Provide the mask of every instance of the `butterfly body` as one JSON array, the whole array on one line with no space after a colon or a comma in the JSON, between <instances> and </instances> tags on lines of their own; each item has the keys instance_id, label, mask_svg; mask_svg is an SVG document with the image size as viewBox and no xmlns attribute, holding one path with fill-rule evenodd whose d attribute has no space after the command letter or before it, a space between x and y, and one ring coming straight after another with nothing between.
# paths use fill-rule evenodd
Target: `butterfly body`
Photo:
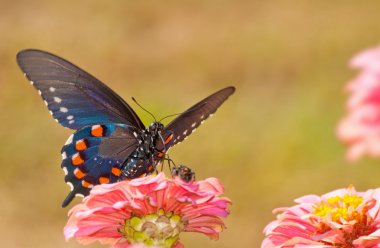
<instances>
[{"instance_id":1,"label":"butterfly body","mask_svg":"<svg viewBox=\"0 0 380 248\"><path fill-rule=\"evenodd\" d=\"M123 166L121 174L119 180L129 179L139 177L145 174L149 174L155 171L156 165L164 159L166 153L170 147L173 135L170 132L164 141L162 137L161 132L165 126L159 122L154 122L146 129L140 132L139 134L135 133L134 134L139 140L138 142L139 144L135 151L128 159Z\"/></svg>"},{"instance_id":2,"label":"butterfly body","mask_svg":"<svg viewBox=\"0 0 380 248\"><path fill-rule=\"evenodd\" d=\"M76 195L87 196L92 187L98 184L111 183L121 180L134 178L154 172L158 163L164 159L169 148L181 142L209 117L213 114L222 103L235 91L235 87L228 87L218 91L202 100L181 114L164 127L162 123L156 121L146 128L140 119L130 106L118 95L107 86L91 75L66 60L47 52L33 49L22 50L17 55L17 62L27 78L38 91L54 119L63 126L75 130L61 150L62 162L61 166L65 173L65 181L72 188L61 206L67 206Z\"/></svg>"}]
</instances>

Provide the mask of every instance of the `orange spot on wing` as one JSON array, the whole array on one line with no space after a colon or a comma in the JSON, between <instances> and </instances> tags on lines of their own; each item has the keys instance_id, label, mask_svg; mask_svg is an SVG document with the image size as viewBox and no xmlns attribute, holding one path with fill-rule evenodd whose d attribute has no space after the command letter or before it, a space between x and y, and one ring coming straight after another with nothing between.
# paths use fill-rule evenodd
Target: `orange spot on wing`
<instances>
[{"instance_id":1,"label":"orange spot on wing","mask_svg":"<svg viewBox=\"0 0 380 248\"><path fill-rule=\"evenodd\" d=\"M113 175L118 176L121 174L121 170L119 168L115 167L113 167L111 171Z\"/></svg>"},{"instance_id":2,"label":"orange spot on wing","mask_svg":"<svg viewBox=\"0 0 380 248\"><path fill-rule=\"evenodd\" d=\"M103 136L103 132L104 130L102 126L100 125L94 125L93 127L92 125L91 134L92 136L97 137L101 137Z\"/></svg>"},{"instance_id":3,"label":"orange spot on wing","mask_svg":"<svg viewBox=\"0 0 380 248\"><path fill-rule=\"evenodd\" d=\"M100 184L104 184L109 183L109 178L107 177L99 177L99 180Z\"/></svg>"},{"instance_id":4,"label":"orange spot on wing","mask_svg":"<svg viewBox=\"0 0 380 248\"><path fill-rule=\"evenodd\" d=\"M84 161L81 157L79 153L78 153L74 155L73 154L72 160L72 164L76 166L82 164Z\"/></svg>"},{"instance_id":5,"label":"orange spot on wing","mask_svg":"<svg viewBox=\"0 0 380 248\"><path fill-rule=\"evenodd\" d=\"M85 180L82 181L82 186L86 188L92 188L93 186L93 185Z\"/></svg>"},{"instance_id":6,"label":"orange spot on wing","mask_svg":"<svg viewBox=\"0 0 380 248\"><path fill-rule=\"evenodd\" d=\"M151 165L148 166L148 171L151 171L153 168L153 166Z\"/></svg>"},{"instance_id":7,"label":"orange spot on wing","mask_svg":"<svg viewBox=\"0 0 380 248\"><path fill-rule=\"evenodd\" d=\"M74 174L77 179L81 179L86 176L86 174L78 168L77 167L74 171Z\"/></svg>"},{"instance_id":8,"label":"orange spot on wing","mask_svg":"<svg viewBox=\"0 0 380 248\"><path fill-rule=\"evenodd\" d=\"M85 140L81 139L82 140L78 140L76 143L75 147L77 151L81 151L86 149L87 148L87 144L86 144Z\"/></svg>"},{"instance_id":9,"label":"orange spot on wing","mask_svg":"<svg viewBox=\"0 0 380 248\"><path fill-rule=\"evenodd\" d=\"M162 152L161 152L157 154L158 159L159 158L163 157L164 153Z\"/></svg>"},{"instance_id":10,"label":"orange spot on wing","mask_svg":"<svg viewBox=\"0 0 380 248\"><path fill-rule=\"evenodd\" d=\"M173 134L171 134L166 138L165 142L164 140L165 145L169 143L173 137Z\"/></svg>"}]
</instances>

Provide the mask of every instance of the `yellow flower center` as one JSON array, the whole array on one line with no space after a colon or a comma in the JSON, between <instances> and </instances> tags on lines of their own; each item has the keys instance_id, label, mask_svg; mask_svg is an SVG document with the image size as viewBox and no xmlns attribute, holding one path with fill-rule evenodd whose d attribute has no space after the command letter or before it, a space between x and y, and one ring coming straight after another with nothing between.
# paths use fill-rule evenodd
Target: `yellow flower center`
<instances>
[{"instance_id":1,"label":"yellow flower center","mask_svg":"<svg viewBox=\"0 0 380 248\"><path fill-rule=\"evenodd\" d=\"M310 217L310 221L316 228L314 231L313 237L321 243L330 247L349 248L354 247L353 243L360 237L369 235L377 230L377 226L373 224L373 220L368 211L373 207L376 202L374 199L364 199L363 197L356 195L353 186L349 186L349 192L343 196L337 196L331 197L314 205L314 211L311 213L315 215ZM335 225L330 222L334 222L342 225ZM332 233L328 234L330 231L334 231Z\"/></svg>"},{"instance_id":2,"label":"yellow flower center","mask_svg":"<svg viewBox=\"0 0 380 248\"><path fill-rule=\"evenodd\" d=\"M134 216L126 220L123 226L119 230L128 241L130 243L138 243L143 244L146 246L158 246L168 248L172 247L179 239L179 234L184 228L184 224L179 215L176 215L171 212L166 213L161 208L157 213L149 214L142 217Z\"/></svg>"},{"instance_id":3,"label":"yellow flower center","mask_svg":"<svg viewBox=\"0 0 380 248\"><path fill-rule=\"evenodd\" d=\"M356 209L363 201L363 197L355 195L351 195L347 194L342 197L341 196L337 196L329 198L325 201L320 203L319 205L315 206L313 213L314 214L321 217L331 218L331 220L338 223L342 223L343 220L348 221L355 220L360 222L361 215Z\"/></svg>"}]
</instances>

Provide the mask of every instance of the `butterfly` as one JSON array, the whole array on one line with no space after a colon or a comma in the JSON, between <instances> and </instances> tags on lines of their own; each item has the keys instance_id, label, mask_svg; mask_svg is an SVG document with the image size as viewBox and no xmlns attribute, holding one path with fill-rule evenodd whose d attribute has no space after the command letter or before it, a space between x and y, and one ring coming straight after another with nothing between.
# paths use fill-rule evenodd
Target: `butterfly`
<instances>
[{"instance_id":1,"label":"butterfly","mask_svg":"<svg viewBox=\"0 0 380 248\"><path fill-rule=\"evenodd\" d=\"M235 91L235 87L228 87L218 91L199 102L181 114L165 126L160 121L155 121L146 128L133 109L118 95L102 82L78 67L64 59L44 51L32 49L21 50L17 55L17 62L26 77L38 91L54 119L63 126L76 131L69 138L61 150L62 158L61 166L65 173L65 181L71 189L61 207L67 206L75 196L87 196L92 188L97 184L112 183L126 179L130 179L153 173L158 163L163 161L169 148L181 142L218 109L221 104Z\"/></svg>"}]
</instances>

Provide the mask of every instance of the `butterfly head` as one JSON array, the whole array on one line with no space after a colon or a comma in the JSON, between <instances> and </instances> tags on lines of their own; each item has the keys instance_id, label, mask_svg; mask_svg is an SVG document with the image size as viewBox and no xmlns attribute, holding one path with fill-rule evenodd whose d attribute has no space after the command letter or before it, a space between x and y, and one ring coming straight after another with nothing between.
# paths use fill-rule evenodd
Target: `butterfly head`
<instances>
[{"instance_id":1,"label":"butterfly head","mask_svg":"<svg viewBox=\"0 0 380 248\"><path fill-rule=\"evenodd\" d=\"M164 125L160 122L153 122L149 127L149 132L153 134L156 134L162 131L164 127Z\"/></svg>"}]
</instances>

